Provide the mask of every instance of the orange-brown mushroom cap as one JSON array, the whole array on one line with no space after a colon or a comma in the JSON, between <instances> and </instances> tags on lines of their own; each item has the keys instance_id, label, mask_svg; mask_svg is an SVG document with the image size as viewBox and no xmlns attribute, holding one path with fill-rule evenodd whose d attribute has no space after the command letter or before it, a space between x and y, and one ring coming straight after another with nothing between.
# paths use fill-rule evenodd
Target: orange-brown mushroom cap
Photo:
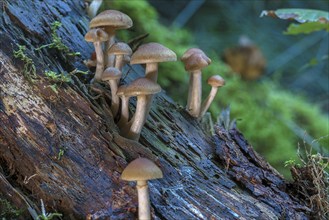
<instances>
[{"instance_id":1,"label":"orange-brown mushroom cap","mask_svg":"<svg viewBox=\"0 0 329 220\"><path fill-rule=\"evenodd\" d=\"M197 48L191 48L189 49L185 52L181 58L181 61L184 62L185 62L185 60L189 58L191 55L199 53L200 54L206 55L205 54L201 49Z\"/></svg>"},{"instance_id":2,"label":"orange-brown mushroom cap","mask_svg":"<svg viewBox=\"0 0 329 220\"><path fill-rule=\"evenodd\" d=\"M142 45L138 47L137 51L132 55L130 62L132 64L154 63L165 62L171 61L175 61L177 60L177 56L176 55L173 51L166 47L158 43L148 43Z\"/></svg>"},{"instance_id":3,"label":"orange-brown mushroom cap","mask_svg":"<svg viewBox=\"0 0 329 220\"><path fill-rule=\"evenodd\" d=\"M127 15L119 11L113 10L107 10L102 12L92 19L89 24L90 28L99 27L111 26L112 27L115 29L126 29L130 28L133 24L133 23L130 17Z\"/></svg>"},{"instance_id":4,"label":"orange-brown mushroom cap","mask_svg":"<svg viewBox=\"0 0 329 220\"><path fill-rule=\"evenodd\" d=\"M213 87L220 87L225 85L225 81L221 76L217 75L212 75L214 76L209 77L207 81L208 84Z\"/></svg>"},{"instance_id":5,"label":"orange-brown mushroom cap","mask_svg":"<svg viewBox=\"0 0 329 220\"><path fill-rule=\"evenodd\" d=\"M186 71L190 71L199 70L207 66L211 63L211 59L204 54L200 53L195 53L197 54L193 54L187 58L184 62Z\"/></svg>"},{"instance_id":6,"label":"orange-brown mushroom cap","mask_svg":"<svg viewBox=\"0 0 329 220\"><path fill-rule=\"evenodd\" d=\"M129 181L147 180L154 179L162 178L163 174L159 167L153 162L150 160L146 158L138 158L136 159L130 163L128 165L124 170L121 176L121 179Z\"/></svg>"}]
</instances>

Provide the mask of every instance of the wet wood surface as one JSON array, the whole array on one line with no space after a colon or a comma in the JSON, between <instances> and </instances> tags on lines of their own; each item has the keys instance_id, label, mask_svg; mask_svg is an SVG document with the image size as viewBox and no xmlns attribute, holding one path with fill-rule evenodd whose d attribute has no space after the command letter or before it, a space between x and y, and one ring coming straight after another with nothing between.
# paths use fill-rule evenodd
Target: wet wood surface
<instances>
[{"instance_id":1,"label":"wet wood surface","mask_svg":"<svg viewBox=\"0 0 329 220\"><path fill-rule=\"evenodd\" d=\"M228 131L216 124L214 136L197 120L190 117L186 111L163 92L156 95L147 121L142 131L139 142L128 140L120 136L109 109L108 88L102 84L95 85L106 93L100 95L95 93L87 81L92 77L78 75L72 77L72 81L58 86L57 93L50 88L52 84L44 75L45 70L72 72L74 69L87 70L82 61L88 58L93 50L92 45L85 42L83 37L88 29L88 22L83 1L46 0L18 1L0 0L0 46L0 197L12 202L16 206L25 210L21 219L30 219L28 207L40 212L40 198L44 202L48 212L58 212L64 215L63 219L111 219L137 219L137 194L133 184L120 180L120 173L130 161L140 156L146 157L156 162L165 174L163 179L150 181L150 193L153 219L307 219L307 208L299 201L287 194L285 180L255 152L239 131L232 129ZM80 57L68 57L58 50L46 48L36 51L35 48L51 42L50 24L57 20L63 24L57 32L71 51L82 53ZM12 55L18 44L27 46L26 55L32 59L36 67L37 78L30 81L23 71L24 63ZM121 83L128 83L135 78L143 76L143 67L126 65L124 69L124 79ZM131 111L135 109L135 99L131 99ZM64 155L59 158L60 151L64 151Z\"/></svg>"}]
</instances>

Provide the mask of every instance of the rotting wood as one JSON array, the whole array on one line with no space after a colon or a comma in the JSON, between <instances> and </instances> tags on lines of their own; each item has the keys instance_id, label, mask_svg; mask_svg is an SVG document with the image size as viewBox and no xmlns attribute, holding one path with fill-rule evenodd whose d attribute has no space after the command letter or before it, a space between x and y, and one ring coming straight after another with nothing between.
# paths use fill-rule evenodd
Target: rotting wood
<instances>
[{"instance_id":1,"label":"rotting wood","mask_svg":"<svg viewBox=\"0 0 329 220\"><path fill-rule=\"evenodd\" d=\"M87 83L88 77L74 77L72 82L58 87L58 94L48 88L50 84L42 73L48 69L55 71L79 69L86 70L81 60L89 58L93 48L82 39L88 28L88 21L82 0L8 1L1 0L0 10L1 14L0 25L0 160L1 172L0 195L19 207L25 209L24 219L29 219L23 197L37 210L41 198L48 212L61 212L65 219L84 219L87 215L92 219L135 219L137 215L137 195L134 185L120 180L120 175L127 163L139 156L150 158L162 169L165 178L149 182L153 219L307 219L307 209L301 202L289 196L286 192L284 179L257 154L237 130L228 131L217 126L214 137L201 124L163 93L156 95L139 143L121 137L108 109L108 98L102 95L97 96ZM50 36L50 24L58 19L63 25L58 31L64 43L73 51L80 51L83 56L66 59L60 52L53 49L44 49L37 52L33 49L49 42ZM13 58L13 50L17 49L17 44L27 45L27 55L32 58L37 68L37 73L40 79L30 83L22 74L22 62ZM143 75L143 69L139 66L126 65L123 71L126 75L125 84ZM58 160L59 149L64 149L64 155ZM131 105L133 110L136 102L133 98ZM28 181L23 181L32 176Z\"/></svg>"}]
</instances>

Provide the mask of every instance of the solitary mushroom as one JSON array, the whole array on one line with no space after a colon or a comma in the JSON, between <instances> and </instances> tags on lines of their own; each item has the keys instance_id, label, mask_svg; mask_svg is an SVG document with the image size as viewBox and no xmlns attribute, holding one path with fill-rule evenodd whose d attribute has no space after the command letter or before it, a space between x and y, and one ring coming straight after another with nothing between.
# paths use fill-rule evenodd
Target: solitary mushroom
<instances>
[{"instance_id":1,"label":"solitary mushroom","mask_svg":"<svg viewBox=\"0 0 329 220\"><path fill-rule=\"evenodd\" d=\"M138 158L131 162L124 170L120 178L127 181L138 181L136 186L138 194L138 215L140 220L151 220L150 205L148 185L147 181L153 179L163 178L163 174L159 167L153 162L148 159L144 158Z\"/></svg>"},{"instance_id":2,"label":"solitary mushroom","mask_svg":"<svg viewBox=\"0 0 329 220\"><path fill-rule=\"evenodd\" d=\"M115 54L115 68L120 69L118 70L122 71L122 68L125 63L124 56L126 55L130 56L132 53L132 51L128 44L121 42L117 42L112 45L107 52L109 56L113 54L114 56Z\"/></svg>"},{"instance_id":3,"label":"solitary mushroom","mask_svg":"<svg viewBox=\"0 0 329 220\"><path fill-rule=\"evenodd\" d=\"M96 70L94 78L96 80L100 80L104 69L104 62L103 53L101 45L101 42L108 40L109 37L107 33L101 29L99 28L95 28L97 29L92 29L87 32L85 36L85 40L88 42L93 42L95 48L97 64L96 65Z\"/></svg>"},{"instance_id":4,"label":"solitary mushroom","mask_svg":"<svg viewBox=\"0 0 329 220\"><path fill-rule=\"evenodd\" d=\"M118 112L119 106L120 101L118 96L117 95L118 86L117 84L117 80L121 78L122 74L121 71L116 68L112 67L109 67L105 69L102 75L102 81L106 81L110 86L111 90L112 103L111 104L111 109L114 117L116 116Z\"/></svg>"},{"instance_id":5,"label":"solitary mushroom","mask_svg":"<svg viewBox=\"0 0 329 220\"><path fill-rule=\"evenodd\" d=\"M134 140L138 140L140 135L141 130L146 120L148 113L146 115L146 106L150 106L148 96L151 95L155 94L161 91L161 87L156 83L146 78L139 78L135 80L134 80L131 84L127 86L125 90L125 94L128 96L137 96L137 104L135 113L132 119L131 126L129 131L125 136L130 139Z\"/></svg>"},{"instance_id":6,"label":"solitary mushroom","mask_svg":"<svg viewBox=\"0 0 329 220\"><path fill-rule=\"evenodd\" d=\"M209 108L209 107L213 100L216 95L217 92L219 87L221 87L225 85L225 81L222 77L218 75L215 75L208 78L207 83L212 87L210 93L206 99L203 103L201 109L200 116L198 117L202 117L206 112Z\"/></svg>"},{"instance_id":7,"label":"solitary mushroom","mask_svg":"<svg viewBox=\"0 0 329 220\"><path fill-rule=\"evenodd\" d=\"M109 36L109 40L106 43L105 47L105 51L106 51L114 44L115 40L115 31L119 29L127 29L131 27L132 27L133 23L130 17L127 15L119 11L113 10L107 10L102 12L92 19L89 24L90 28L102 27L107 32ZM109 56L105 53L106 66L113 66L114 62L114 56Z\"/></svg>"},{"instance_id":8,"label":"solitary mushroom","mask_svg":"<svg viewBox=\"0 0 329 220\"><path fill-rule=\"evenodd\" d=\"M158 43L148 43L142 45L138 47L137 51L132 55L130 63L133 64L146 64L145 77L153 81L153 82L157 82L158 74L158 63L162 62L175 61L177 60L177 57L175 53L171 50Z\"/></svg>"},{"instance_id":9,"label":"solitary mushroom","mask_svg":"<svg viewBox=\"0 0 329 220\"><path fill-rule=\"evenodd\" d=\"M211 63L211 59L207 57L204 53L196 52L189 56L183 61L185 65L185 70L189 72L190 74L189 89L187 105L187 110L192 117L199 117L201 107L202 85L202 75L201 69L207 66Z\"/></svg>"}]
</instances>

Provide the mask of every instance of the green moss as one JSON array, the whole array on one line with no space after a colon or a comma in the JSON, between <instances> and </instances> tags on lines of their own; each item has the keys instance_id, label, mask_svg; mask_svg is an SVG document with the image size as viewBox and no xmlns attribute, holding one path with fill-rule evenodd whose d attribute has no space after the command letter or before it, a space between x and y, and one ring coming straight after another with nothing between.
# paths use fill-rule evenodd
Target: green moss
<instances>
[{"instance_id":1,"label":"green moss","mask_svg":"<svg viewBox=\"0 0 329 220\"><path fill-rule=\"evenodd\" d=\"M40 50L43 48L54 48L60 51L61 51L69 56L76 56L80 55L80 52L70 52L70 50L62 41L62 40L57 33L57 31L62 25L63 24L57 21L56 21L51 24L51 30L52 42L49 44L43 45L38 48L36 48L36 50Z\"/></svg>"},{"instance_id":2,"label":"green moss","mask_svg":"<svg viewBox=\"0 0 329 220\"><path fill-rule=\"evenodd\" d=\"M36 74L36 68L32 59L26 55L26 46L22 45L16 45L18 46L18 50L14 50L13 53L14 57L19 59L24 63L23 70L23 74L28 80L32 81L32 79L37 77Z\"/></svg>"},{"instance_id":3,"label":"green moss","mask_svg":"<svg viewBox=\"0 0 329 220\"><path fill-rule=\"evenodd\" d=\"M0 197L0 218L5 219L14 219L20 216L23 212L23 210L15 207L7 200L5 199L1 199Z\"/></svg>"},{"instance_id":4,"label":"green moss","mask_svg":"<svg viewBox=\"0 0 329 220\"><path fill-rule=\"evenodd\" d=\"M72 81L72 80L71 76L77 74L82 74L86 75L87 73L87 72L76 69L72 70L74 71L68 72L70 73L64 72L58 73L53 71L47 70L44 73L46 77L52 84L50 87L55 93L58 93L57 88L57 86L59 86L63 84L64 83L68 83Z\"/></svg>"}]
</instances>

